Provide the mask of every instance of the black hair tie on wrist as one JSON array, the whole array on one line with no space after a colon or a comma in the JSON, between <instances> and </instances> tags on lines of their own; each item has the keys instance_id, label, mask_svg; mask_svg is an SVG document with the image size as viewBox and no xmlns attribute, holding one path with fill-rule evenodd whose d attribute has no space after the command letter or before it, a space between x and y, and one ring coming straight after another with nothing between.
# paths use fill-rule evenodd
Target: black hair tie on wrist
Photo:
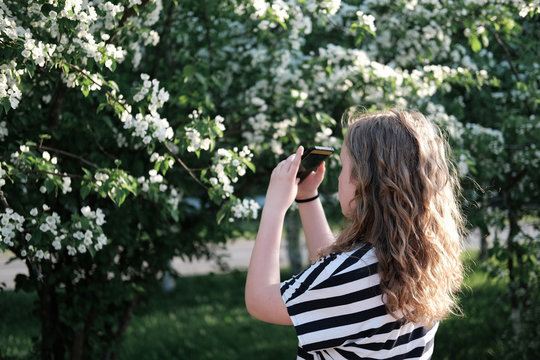
<instances>
[{"instance_id":1,"label":"black hair tie on wrist","mask_svg":"<svg viewBox=\"0 0 540 360\"><path fill-rule=\"evenodd\" d=\"M319 198L319 194L317 194L317 195L310 198L304 199L296 199L294 200L298 203L304 203L312 201L318 198Z\"/></svg>"}]
</instances>

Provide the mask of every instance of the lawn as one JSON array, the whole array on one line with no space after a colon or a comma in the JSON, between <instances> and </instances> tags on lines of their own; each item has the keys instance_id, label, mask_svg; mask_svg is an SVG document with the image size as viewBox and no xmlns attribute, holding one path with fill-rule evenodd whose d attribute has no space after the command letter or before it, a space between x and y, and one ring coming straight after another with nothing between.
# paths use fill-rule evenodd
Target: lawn
<instances>
[{"instance_id":1,"label":"lawn","mask_svg":"<svg viewBox=\"0 0 540 360\"><path fill-rule=\"evenodd\" d=\"M184 277L177 280L177 285L174 291L166 294L157 289L136 311L119 354L120 360L137 359L212 359L217 360L224 359L294 359L296 351L296 341L294 329L290 327L265 324L250 317L244 308L243 295L245 272L235 271L227 274ZM441 323L436 339L434 360L451 359L495 359L501 331L508 326L506 306L499 303L499 295L503 290L500 284L493 283L473 261L467 258L466 262L470 268L461 298L464 316L451 318ZM5 292L0 295L0 312L4 320L0 323L0 350L5 359L28 359L33 336L38 333L38 325L27 310L31 307L32 297L26 294Z\"/></svg>"}]
</instances>

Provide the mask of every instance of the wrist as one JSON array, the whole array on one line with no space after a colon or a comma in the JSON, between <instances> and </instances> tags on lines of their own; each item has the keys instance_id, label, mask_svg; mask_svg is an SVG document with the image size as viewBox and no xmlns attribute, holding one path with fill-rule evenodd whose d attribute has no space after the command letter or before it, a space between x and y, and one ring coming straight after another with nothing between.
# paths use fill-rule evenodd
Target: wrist
<instances>
[{"instance_id":1,"label":"wrist","mask_svg":"<svg viewBox=\"0 0 540 360\"><path fill-rule=\"evenodd\" d=\"M263 205L261 216L265 215L265 214L270 217L277 218L282 217L284 218L286 213L288 209L278 205L271 203L273 202L268 202Z\"/></svg>"},{"instance_id":2,"label":"wrist","mask_svg":"<svg viewBox=\"0 0 540 360\"><path fill-rule=\"evenodd\" d=\"M296 199L304 199L311 198L318 195L318 190L316 189L312 191L302 192L299 191L296 196Z\"/></svg>"},{"instance_id":3,"label":"wrist","mask_svg":"<svg viewBox=\"0 0 540 360\"><path fill-rule=\"evenodd\" d=\"M294 200L298 203L306 203L311 202L319 198L319 194L317 193L316 195L310 197L304 198L300 198L298 197Z\"/></svg>"}]
</instances>

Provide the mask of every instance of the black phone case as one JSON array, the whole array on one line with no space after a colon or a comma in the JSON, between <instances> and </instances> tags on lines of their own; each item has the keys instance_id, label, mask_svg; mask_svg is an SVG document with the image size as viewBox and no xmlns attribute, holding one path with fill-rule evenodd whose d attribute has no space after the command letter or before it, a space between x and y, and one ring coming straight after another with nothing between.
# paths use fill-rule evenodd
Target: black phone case
<instances>
[{"instance_id":1,"label":"black phone case","mask_svg":"<svg viewBox=\"0 0 540 360\"><path fill-rule=\"evenodd\" d=\"M300 182L302 181L314 170L334 152L335 149L328 147L315 146L310 148L304 153L297 175L298 178L300 178Z\"/></svg>"}]
</instances>

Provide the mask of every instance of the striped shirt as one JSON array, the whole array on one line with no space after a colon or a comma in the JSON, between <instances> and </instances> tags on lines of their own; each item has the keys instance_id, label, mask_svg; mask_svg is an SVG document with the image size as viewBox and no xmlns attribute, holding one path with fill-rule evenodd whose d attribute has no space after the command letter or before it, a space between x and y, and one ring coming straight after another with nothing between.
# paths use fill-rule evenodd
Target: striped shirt
<instances>
[{"instance_id":1,"label":"striped shirt","mask_svg":"<svg viewBox=\"0 0 540 360\"><path fill-rule=\"evenodd\" d=\"M370 244L366 244L358 249L345 253L329 255L321 259L304 271L281 284L281 294L296 330L299 342L297 359L393 359L430 359L433 351L434 337L438 327L438 322L431 328L412 323L403 324L388 313L382 299L379 276L377 272L378 262L374 250Z\"/></svg>"}]
</instances>

